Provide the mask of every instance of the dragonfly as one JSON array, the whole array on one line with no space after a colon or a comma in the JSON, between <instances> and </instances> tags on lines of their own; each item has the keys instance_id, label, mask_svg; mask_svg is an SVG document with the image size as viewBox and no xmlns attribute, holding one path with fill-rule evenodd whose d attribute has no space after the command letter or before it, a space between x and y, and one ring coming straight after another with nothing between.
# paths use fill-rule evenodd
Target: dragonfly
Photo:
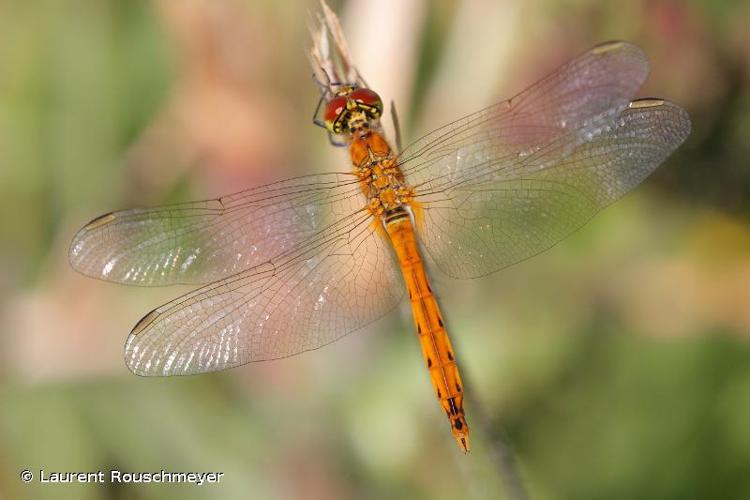
<instances>
[{"instance_id":1,"label":"dragonfly","mask_svg":"<svg viewBox=\"0 0 750 500\"><path fill-rule=\"evenodd\" d=\"M434 391L461 451L470 451L469 429L464 410L464 389L444 317L426 271L425 259L448 276L461 279L479 278L545 251L589 221L594 215L639 184L689 136L691 124L686 111L664 98L634 98L649 72L646 55L634 44L618 41L596 45L513 97L442 126L398 151L387 141L382 127L383 101L350 67L338 83L318 53L317 75L324 75L320 122L335 143L349 148L350 170L292 178L209 200L113 212L94 219L77 232L68 251L72 267L87 276L117 283L145 286L189 284L198 288L147 313L132 329L124 346L125 362L130 370L140 376L188 375L227 369L249 363L283 358L322 347L388 314L408 295L416 331Z\"/></svg>"}]
</instances>

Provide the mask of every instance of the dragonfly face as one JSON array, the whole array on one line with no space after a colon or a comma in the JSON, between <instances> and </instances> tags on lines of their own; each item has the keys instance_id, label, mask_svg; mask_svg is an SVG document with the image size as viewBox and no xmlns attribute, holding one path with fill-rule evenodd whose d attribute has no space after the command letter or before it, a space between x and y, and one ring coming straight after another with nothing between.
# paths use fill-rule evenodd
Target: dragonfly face
<instances>
[{"instance_id":1,"label":"dragonfly face","mask_svg":"<svg viewBox=\"0 0 750 500\"><path fill-rule=\"evenodd\" d=\"M338 135L346 132L350 133L354 131L356 126L366 123L371 120L379 120L383 111L383 104L378 94L368 88L359 88L352 86L346 86L341 90L327 103L324 114L324 123L329 132Z\"/></svg>"},{"instance_id":2,"label":"dragonfly face","mask_svg":"<svg viewBox=\"0 0 750 500\"><path fill-rule=\"evenodd\" d=\"M93 220L74 236L69 255L72 266L83 274L109 281L147 286L187 283L201 287L148 313L131 332L125 347L125 362L134 373L146 376L184 375L221 370L251 362L281 358L321 347L385 315L399 303L406 287L412 308L416 330L433 386L460 448L468 452L468 430L462 405L463 387L440 309L425 272L420 249L446 275L465 279L483 276L545 251L587 222L591 217L639 184L688 137L691 122L682 108L664 99L633 99L648 73L647 58L639 48L626 42L608 42L583 53L515 96L434 130L396 154L381 133L382 102L372 90L353 85L333 94L324 112L327 130L347 137L352 167L351 174L332 173L294 178L215 199L154 208L115 212ZM409 211L420 213L414 228Z\"/></svg>"}]
</instances>

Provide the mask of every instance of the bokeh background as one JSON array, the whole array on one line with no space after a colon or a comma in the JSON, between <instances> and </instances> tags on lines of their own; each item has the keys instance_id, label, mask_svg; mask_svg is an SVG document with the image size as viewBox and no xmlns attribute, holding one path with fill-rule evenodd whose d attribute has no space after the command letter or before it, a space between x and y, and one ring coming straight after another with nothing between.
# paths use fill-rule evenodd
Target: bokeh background
<instances>
[{"instance_id":1,"label":"bokeh background","mask_svg":"<svg viewBox=\"0 0 750 500\"><path fill-rule=\"evenodd\" d=\"M125 287L84 278L67 266L67 246L76 229L96 215L116 209L216 196L285 177L346 167L346 151L330 148L325 133L310 123L317 96L306 57L309 19L316 3L239 0L0 0L0 499L318 498L323 499L506 498L503 482L489 457L488 440L476 429L470 456L461 455L435 402L406 308L328 347L289 359L188 378L143 379L130 374L121 357L129 328L147 311L187 290ZM641 94L667 96L686 108L694 121L692 136L647 182L553 250L488 278L459 283L437 275L433 277L466 375L495 429L511 443L524 484L533 499L626 499L747 498L750 493L750 26L750 2L724 0L604 2L596 0L535 1L361 0L334 3L363 76L387 101L396 100L406 137L412 139L450 120L511 95L571 57L606 39L629 39L644 48L652 62L652 74ZM46 485L21 483L21 469L54 471L224 471L221 485Z\"/></svg>"}]
</instances>

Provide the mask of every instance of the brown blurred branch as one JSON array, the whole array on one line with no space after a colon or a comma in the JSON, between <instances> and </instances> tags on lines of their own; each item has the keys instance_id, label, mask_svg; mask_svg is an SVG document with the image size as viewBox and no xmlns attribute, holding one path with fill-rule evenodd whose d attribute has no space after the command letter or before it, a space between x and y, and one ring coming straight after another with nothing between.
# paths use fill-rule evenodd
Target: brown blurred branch
<instances>
[{"instance_id":1,"label":"brown blurred branch","mask_svg":"<svg viewBox=\"0 0 750 500\"><path fill-rule=\"evenodd\" d=\"M470 423L479 428L481 432L485 437L490 457L501 479L508 498L512 500L528 500L528 496L518 469L511 444L498 425L493 422L485 406L476 395L473 382L468 374L464 371L462 375L462 379L464 386L464 394L467 402L471 417ZM467 366L462 363L460 355L454 353L459 366Z\"/></svg>"}]
</instances>

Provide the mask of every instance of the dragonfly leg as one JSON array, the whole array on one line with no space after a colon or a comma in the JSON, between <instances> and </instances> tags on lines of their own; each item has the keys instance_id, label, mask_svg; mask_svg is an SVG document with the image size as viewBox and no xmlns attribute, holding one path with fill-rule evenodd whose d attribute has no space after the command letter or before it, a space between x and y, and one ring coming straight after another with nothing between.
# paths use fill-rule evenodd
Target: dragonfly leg
<instances>
[{"instance_id":1,"label":"dragonfly leg","mask_svg":"<svg viewBox=\"0 0 750 500\"><path fill-rule=\"evenodd\" d=\"M320 111L325 100L325 93L323 93L320 98L314 112L312 119L313 124L322 128L326 128L325 124L323 120L319 118Z\"/></svg>"},{"instance_id":2,"label":"dragonfly leg","mask_svg":"<svg viewBox=\"0 0 750 500\"><path fill-rule=\"evenodd\" d=\"M317 84L321 87L321 96L315 109L312 119L313 124L327 130L329 141L334 147L343 147L348 144L344 141L340 141L334 138L334 136L327 128L324 121L319 116L325 102L327 102L327 98L330 93L330 85L339 85L330 83L326 85L319 81L314 74L313 78Z\"/></svg>"}]
</instances>

